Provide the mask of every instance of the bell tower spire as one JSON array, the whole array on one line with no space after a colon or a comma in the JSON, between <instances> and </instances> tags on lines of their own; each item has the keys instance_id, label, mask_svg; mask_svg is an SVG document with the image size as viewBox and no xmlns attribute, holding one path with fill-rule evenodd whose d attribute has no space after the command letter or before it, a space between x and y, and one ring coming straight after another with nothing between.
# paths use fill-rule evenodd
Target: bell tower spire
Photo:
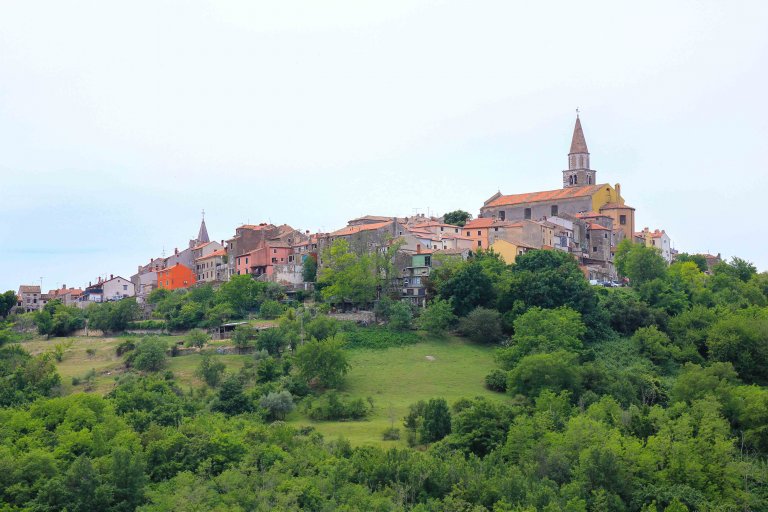
<instances>
[{"instance_id":1,"label":"bell tower spire","mask_svg":"<svg viewBox=\"0 0 768 512\"><path fill-rule=\"evenodd\" d=\"M210 242L210 241L205 222L205 212L206 211L202 210L202 219L201 224L198 235L197 240L198 243L206 243Z\"/></svg>"},{"instance_id":2,"label":"bell tower spire","mask_svg":"<svg viewBox=\"0 0 768 512\"><path fill-rule=\"evenodd\" d=\"M596 171L590 169L590 156L583 131L579 115L581 110L576 109L577 116L574 128L570 150L568 157L568 169L563 171L563 187L568 188L577 186L592 185L596 183Z\"/></svg>"}]
</instances>

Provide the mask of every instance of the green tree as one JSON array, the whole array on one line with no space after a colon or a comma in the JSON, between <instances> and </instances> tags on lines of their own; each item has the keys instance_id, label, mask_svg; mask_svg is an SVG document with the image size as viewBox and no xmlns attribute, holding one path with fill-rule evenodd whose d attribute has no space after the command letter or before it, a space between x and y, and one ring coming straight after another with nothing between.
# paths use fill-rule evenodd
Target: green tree
<instances>
[{"instance_id":1,"label":"green tree","mask_svg":"<svg viewBox=\"0 0 768 512\"><path fill-rule=\"evenodd\" d=\"M344 375L348 372L350 366L345 351L343 350L344 340L341 336L336 335L321 341L313 339L298 348L295 358L295 364L302 378L309 383L328 388L338 387L342 383Z\"/></svg>"},{"instance_id":2,"label":"green tree","mask_svg":"<svg viewBox=\"0 0 768 512\"><path fill-rule=\"evenodd\" d=\"M392 306L389 318L389 325L392 329L399 330L406 330L411 328L413 319L413 314L411 306L406 301L397 301Z\"/></svg>"},{"instance_id":3,"label":"green tree","mask_svg":"<svg viewBox=\"0 0 768 512\"><path fill-rule=\"evenodd\" d=\"M232 340L240 353L241 353L251 347L253 341L257 336L257 331L248 324L243 324L235 327L234 334L233 332Z\"/></svg>"},{"instance_id":4,"label":"green tree","mask_svg":"<svg viewBox=\"0 0 768 512\"><path fill-rule=\"evenodd\" d=\"M187 345L193 347L201 348L211 340L210 335L205 331L201 329L192 329L187 334Z\"/></svg>"},{"instance_id":5,"label":"green tree","mask_svg":"<svg viewBox=\"0 0 768 512\"><path fill-rule=\"evenodd\" d=\"M757 270L754 264L746 260L734 256L730 262L723 262L719 263L714 267L713 272L716 275L728 275L736 278L746 283L755 275L757 274Z\"/></svg>"},{"instance_id":6,"label":"green tree","mask_svg":"<svg viewBox=\"0 0 768 512\"><path fill-rule=\"evenodd\" d=\"M625 239L619 245L615 254L614 259L616 267L620 274L629 278L632 285L636 286L648 281L659 278L663 278L666 272L666 262L656 248L646 246L639 244L634 244L630 241Z\"/></svg>"},{"instance_id":7,"label":"green tree","mask_svg":"<svg viewBox=\"0 0 768 512\"><path fill-rule=\"evenodd\" d=\"M161 370L165 367L167 360L166 355L167 345L165 341L158 337L145 337L136 346L135 350L131 354L131 362L132 366L141 371L153 372Z\"/></svg>"},{"instance_id":8,"label":"green tree","mask_svg":"<svg viewBox=\"0 0 768 512\"><path fill-rule=\"evenodd\" d=\"M444 214L443 220L446 224L450 224L463 227L472 217L471 213L461 210L456 210Z\"/></svg>"},{"instance_id":9,"label":"green tree","mask_svg":"<svg viewBox=\"0 0 768 512\"><path fill-rule=\"evenodd\" d=\"M325 315L319 315L305 324L304 328L306 332L307 338L314 338L321 341L333 336L339 331L339 323L334 319Z\"/></svg>"},{"instance_id":10,"label":"green tree","mask_svg":"<svg viewBox=\"0 0 768 512\"><path fill-rule=\"evenodd\" d=\"M212 410L222 412L228 415L235 415L253 411L253 406L251 402L244 393L244 383L239 375L233 374L226 378L221 385L217 399L212 406Z\"/></svg>"},{"instance_id":11,"label":"green tree","mask_svg":"<svg viewBox=\"0 0 768 512\"><path fill-rule=\"evenodd\" d=\"M436 297L421 313L416 322L418 327L434 335L440 336L444 335L449 328L455 324L457 318L454 313L450 302Z\"/></svg>"},{"instance_id":12,"label":"green tree","mask_svg":"<svg viewBox=\"0 0 768 512\"><path fill-rule=\"evenodd\" d=\"M438 441L442 439L451 432L451 414L445 399L440 398L438 399L430 399L424 408L423 415L423 421L419 432L422 443L430 443Z\"/></svg>"},{"instance_id":13,"label":"green tree","mask_svg":"<svg viewBox=\"0 0 768 512\"><path fill-rule=\"evenodd\" d=\"M497 361L506 369L511 369L522 357L535 353L546 353L562 350L577 352L583 348L582 341L586 332L586 327L582 321L579 313L569 308L545 309L535 307L530 309L516 319L514 323L514 334L506 348L499 349L497 353Z\"/></svg>"},{"instance_id":14,"label":"green tree","mask_svg":"<svg viewBox=\"0 0 768 512\"><path fill-rule=\"evenodd\" d=\"M264 297L265 284L254 280L250 275L233 275L230 280L222 285L218 292L218 298L219 302L228 304L238 317L245 317L248 313L257 309Z\"/></svg>"},{"instance_id":15,"label":"green tree","mask_svg":"<svg viewBox=\"0 0 768 512\"><path fill-rule=\"evenodd\" d=\"M712 326L708 334L707 345L709 355L712 360L731 362L741 378L747 382L763 385L768 385L768 317L766 313L748 311L743 313L733 314L720 320Z\"/></svg>"},{"instance_id":16,"label":"green tree","mask_svg":"<svg viewBox=\"0 0 768 512\"><path fill-rule=\"evenodd\" d=\"M278 392L271 392L261 398L259 402L260 407L267 409L270 419L284 420L287 414L291 412L295 407L291 394L285 390Z\"/></svg>"},{"instance_id":17,"label":"green tree","mask_svg":"<svg viewBox=\"0 0 768 512\"><path fill-rule=\"evenodd\" d=\"M323 253L323 266L319 273L318 281L323 299L333 303L342 303L347 302L358 305L368 304L374 300L377 282L374 263L369 255L358 255L350 249L348 242L344 238L336 239Z\"/></svg>"},{"instance_id":18,"label":"green tree","mask_svg":"<svg viewBox=\"0 0 768 512\"><path fill-rule=\"evenodd\" d=\"M283 330L278 328L271 328L260 331L256 340L256 345L259 350L266 350L270 355L279 356L287 344L288 340Z\"/></svg>"},{"instance_id":19,"label":"green tree","mask_svg":"<svg viewBox=\"0 0 768 512\"><path fill-rule=\"evenodd\" d=\"M317 275L317 260L314 255L310 254L303 260L302 271L302 278L304 282L315 282Z\"/></svg>"},{"instance_id":20,"label":"green tree","mask_svg":"<svg viewBox=\"0 0 768 512\"><path fill-rule=\"evenodd\" d=\"M632 338L633 343L638 347L641 353L657 364L661 364L670 362L680 356L680 351L671 341L668 335L660 330L654 325L640 328L635 332Z\"/></svg>"},{"instance_id":21,"label":"green tree","mask_svg":"<svg viewBox=\"0 0 768 512\"><path fill-rule=\"evenodd\" d=\"M456 315L465 316L478 307L491 307L495 302L495 292L492 280L483 270L482 266L477 263L471 263L459 267L453 275L440 285L438 292L441 298L450 302Z\"/></svg>"},{"instance_id":22,"label":"green tree","mask_svg":"<svg viewBox=\"0 0 768 512\"><path fill-rule=\"evenodd\" d=\"M277 318L282 314L283 310L283 306L278 302L274 300L265 300L261 305L259 310L259 314L261 318L268 319L273 319Z\"/></svg>"},{"instance_id":23,"label":"green tree","mask_svg":"<svg viewBox=\"0 0 768 512\"><path fill-rule=\"evenodd\" d=\"M477 343L482 343L491 344L499 342L503 336L501 326L501 316L499 312L495 310L478 307L459 322L459 332L473 341Z\"/></svg>"},{"instance_id":24,"label":"green tree","mask_svg":"<svg viewBox=\"0 0 768 512\"><path fill-rule=\"evenodd\" d=\"M145 463L140 453L133 453L125 447L118 446L113 449L111 465L112 501L116 504L110 509L119 512L130 512L134 510L144 501L144 487L146 483Z\"/></svg>"},{"instance_id":25,"label":"green tree","mask_svg":"<svg viewBox=\"0 0 768 512\"><path fill-rule=\"evenodd\" d=\"M13 307L17 305L17 297L15 291L9 290L0 295L0 318L6 318L10 312Z\"/></svg>"},{"instance_id":26,"label":"green tree","mask_svg":"<svg viewBox=\"0 0 768 512\"><path fill-rule=\"evenodd\" d=\"M701 272L708 272L708 267L706 259L703 255L699 254L678 253L675 258L675 262L679 262L683 263L687 262L691 262L695 264Z\"/></svg>"},{"instance_id":27,"label":"green tree","mask_svg":"<svg viewBox=\"0 0 768 512\"><path fill-rule=\"evenodd\" d=\"M100 304L93 304L89 306L88 311L89 326L94 329L98 329L107 332L121 332L128 328L130 322L138 318L140 309L134 298L127 298L114 302L108 302Z\"/></svg>"},{"instance_id":28,"label":"green tree","mask_svg":"<svg viewBox=\"0 0 768 512\"><path fill-rule=\"evenodd\" d=\"M226 367L224 363L220 359L207 354L203 354L199 365L196 371L196 375L202 379L209 387L216 387L222 381Z\"/></svg>"},{"instance_id":29,"label":"green tree","mask_svg":"<svg viewBox=\"0 0 768 512\"><path fill-rule=\"evenodd\" d=\"M558 351L550 353L535 354L524 357L515 368L509 372L507 390L514 394L520 394L530 397L538 396L541 391L547 389L557 392L564 390L575 392L579 390L581 382L581 376L578 365L576 354L564 351Z\"/></svg>"}]
</instances>

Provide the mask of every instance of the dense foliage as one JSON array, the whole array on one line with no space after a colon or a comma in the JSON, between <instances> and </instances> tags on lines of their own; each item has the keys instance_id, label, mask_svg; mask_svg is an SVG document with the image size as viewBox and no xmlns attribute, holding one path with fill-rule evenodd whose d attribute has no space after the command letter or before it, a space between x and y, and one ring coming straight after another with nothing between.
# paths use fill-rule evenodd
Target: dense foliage
<instances>
[{"instance_id":1,"label":"dense foliage","mask_svg":"<svg viewBox=\"0 0 768 512\"><path fill-rule=\"evenodd\" d=\"M418 342L420 335L401 322L397 328L354 326L289 308L268 331L239 330L248 363L237 372L227 371L219 355L203 354L196 374L206 383L184 390L165 368L169 350L163 338L125 339L118 351L129 367L106 397L80 393L62 397L54 350L33 356L13 342L0 347L0 509L12 511L31 510L318 510L551 512L768 510L768 276L739 258L716 266L709 275L694 258L658 267L655 253L624 253L624 272L633 273L632 257L651 265L632 278L632 288L591 287L569 257L552 251L527 253L509 267L491 253L441 267L430 284L440 295L415 321L416 326L442 333L457 322L467 334L482 331L476 342L496 346L498 367L481 383L498 392L490 398L467 397L450 403L440 396L413 404L402 421L409 448L352 447L345 439L324 439L310 427L294 428L284 422L296 407L316 421L362 421L374 408L374 400L349 394L344 382L350 350ZM226 296L252 301L243 311L254 311L270 298L263 288L238 283ZM224 303L205 290L183 304L203 304L201 320ZM167 305L179 299L168 292L154 303ZM384 439L400 437L393 422Z\"/></svg>"}]
</instances>

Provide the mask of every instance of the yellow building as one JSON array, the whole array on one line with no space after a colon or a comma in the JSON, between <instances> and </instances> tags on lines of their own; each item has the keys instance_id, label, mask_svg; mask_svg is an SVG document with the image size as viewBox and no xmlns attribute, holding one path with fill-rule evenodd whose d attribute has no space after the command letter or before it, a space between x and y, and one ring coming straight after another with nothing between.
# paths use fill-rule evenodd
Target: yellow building
<instances>
[{"instance_id":1,"label":"yellow building","mask_svg":"<svg viewBox=\"0 0 768 512\"><path fill-rule=\"evenodd\" d=\"M490 249L501 256L502 259L508 264L514 264L517 256L521 255L530 250L536 248L532 246L518 241L510 241L498 239L490 245Z\"/></svg>"}]
</instances>

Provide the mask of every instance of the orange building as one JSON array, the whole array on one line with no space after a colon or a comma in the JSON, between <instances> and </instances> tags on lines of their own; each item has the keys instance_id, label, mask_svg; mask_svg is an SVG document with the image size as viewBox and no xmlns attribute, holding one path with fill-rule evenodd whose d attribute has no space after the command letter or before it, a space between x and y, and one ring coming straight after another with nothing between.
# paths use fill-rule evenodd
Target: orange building
<instances>
[{"instance_id":1,"label":"orange building","mask_svg":"<svg viewBox=\"0 0 768 512\"><path fill-rule=\"evenodd\" d=\"M194 272L189 268L181 264L176 264L172 266L158 271L157 270L158 288L162 288L172 290L176 289L187 288L195 284L196 280Z\"/></svg>"}]
</instances>

